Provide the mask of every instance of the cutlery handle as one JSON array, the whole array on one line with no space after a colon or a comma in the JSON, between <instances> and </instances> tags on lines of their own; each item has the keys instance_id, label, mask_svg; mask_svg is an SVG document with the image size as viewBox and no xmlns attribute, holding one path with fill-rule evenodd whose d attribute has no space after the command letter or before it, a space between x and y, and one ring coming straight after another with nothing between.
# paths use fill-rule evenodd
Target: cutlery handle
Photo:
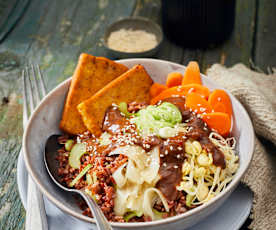
<instances>
[{"instance_id":1,"label":"cutlery handle","mask_svg":"<svg viewBox=\"0 0 276 230\"><path fill-rule=\"evenodd\" d=\"M28 180L28 190L27 203L26 222L25 229L28 230L48 230L47 220L44 203L43 197L41 193L37 188L31 177L29 175Z\"/></svg>"},{"instance_id":2,"label":"cutlery handle","mask_svg":"<svg viewBox=\"0 0 276 230\"><path fill-rule=\"evenodd\" d=\"M100 208L94 200L88 195L84 192L80 190L78 191L85 200L91 211L94 217L94 219L98 228L98 230L113 230L113 229L104 215Z\"/></svg>"}]
</instances>

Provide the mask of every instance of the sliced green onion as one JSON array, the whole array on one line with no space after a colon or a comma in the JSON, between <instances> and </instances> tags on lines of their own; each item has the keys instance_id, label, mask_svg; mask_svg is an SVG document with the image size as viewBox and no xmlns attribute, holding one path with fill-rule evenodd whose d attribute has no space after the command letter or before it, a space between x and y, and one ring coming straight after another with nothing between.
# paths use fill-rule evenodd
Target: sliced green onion
<instances>
[{"instance_id":1,"label":"sliced green onion","mask_svg":"<svg viewBox=\"0 0 276 230\"><path fill-rule=\"evenodd\" d=\"M67 151L71 151L72 148L74 144L74 141L70 139L66 141L65 146L65 150Z\"/></svg>"},{"instance_id":2,"label":"sliced green onion","mask_svg":"<svg viewBox=\"0 0 276 230\"><path fill-rule=\"evenodd\" d=\"M153 212L155 215L157 219L163 219L163 215L167 212L161 212L153 208L153 210L152 208Z\"/></svg>"},{"instance_id":3,"label":"sliced green onion","mask_svg":"<svg viewBox=\"0 0 276 230\"><path fill-rule=\"evenodd\" d=\"M88 164L76 177L69 185L69 187L73 187L83 176L87 173L92 166L91 164Z\"/></svg>"},{"instance_id":4,"label":"sliced green onion","mask_svg":"<svg viewBox=\"0 0 276 230\"><path fill-rule=\"evenodd\" d=\"M140 211L132 211L130 212L129 212L124 216L124 220L127 222L132 218L136 216L139 217L140 217L144 214Z\"/></svg>"},{"instance_id":5,"label":"sliced green onion","mask_svg":"<svg viewBox=\"0 0 276 230\"><path fill-rule=\"evenodd\" d=\"M78 169L80 168L80 159L83 155L87 153L86 150L86 145L83 143L76 143L71 150L69 155L69 159L68 161L69 165L73 168Z\"/></svg>"},{"instance_id":6,"label":"sliced green onion","mask_svg":"<svg viewBox=\"0 0 276 230\"><path fill-rule=\"evenodd\" d=\"M193 195L187 194L186 199L186 204L189 208L190 207L193 200L195 196Z\"/></svg>"},{"instance_id":7,"label":"sliced green onion","mask_svg":"<svg viewBox=\"0 0 276 230\"><path fill-rule=\"evenodd\" d=\"M122 112L126 117L129 117L134 114L129 113L127 107L127 103L125 102L121 102L118 107L121 113Z\"/></svg>"},{"instance_id":8,"label":"sliced green onion","mask_svg":"<svg viewBox=\"0 0 276 230\"><path fill-rule=\"evenodd\" d=\"M86 181L88 185L89 185L93 184L93 180L90 174L87 174L86 177Z\"/></svg>"}]
</instances>

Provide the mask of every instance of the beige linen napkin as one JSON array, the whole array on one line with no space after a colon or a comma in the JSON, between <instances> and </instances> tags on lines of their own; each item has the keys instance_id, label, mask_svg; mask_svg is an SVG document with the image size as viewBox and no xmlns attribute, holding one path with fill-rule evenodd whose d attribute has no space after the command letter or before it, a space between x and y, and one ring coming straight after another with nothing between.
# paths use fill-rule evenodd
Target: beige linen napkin
<instances>
[{"instance_id":1,"label":"beige linen napkin","mask_svg":"<svg viewBox=\"0 0 276 230\"><path fill-rule=\"evenodd\" d=\"M252 163L242 181L251 188L254 193L254 201L252 213L252 222L249 228L256 230L276 230L276 142L276 74L267 75L265 74L252 71L242 64L238 64L229 69L218 64L214 64L211 68L207 70L207 75L232 93L244 106L251 117L256 134L261 137L265 138L270 141L263 146L256 136L255 149Z\"/></svg>"}]
</instances>

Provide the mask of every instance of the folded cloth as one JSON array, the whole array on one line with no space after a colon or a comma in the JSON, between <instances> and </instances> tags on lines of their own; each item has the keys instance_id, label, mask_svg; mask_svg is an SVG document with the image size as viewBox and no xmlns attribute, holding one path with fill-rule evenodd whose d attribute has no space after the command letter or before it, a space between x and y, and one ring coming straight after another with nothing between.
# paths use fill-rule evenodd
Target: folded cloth
<instances>
[{"instance_id":1,"label":"folded cloth","mask_svg":"<svg viewBox=\"0 0 276 230\"><path fill-rule=\"evenodd\" d=\"M263 145L256 136L254 154L252 162L247 172L242 181L250 187L254 193L254 200L252 212L252 221L249 227L250 229L263 230L271 230L276 228L276 147L276 73L268 75L262 73L254 72L242 64L237 64L230 69L218 64L214 64L211 68L207 70L207 76L214 80L219 84L232 93L243 105L246 109L253 123L254 129L258 137L266 139L270 141Z\"/></svg>"}]
</instances>

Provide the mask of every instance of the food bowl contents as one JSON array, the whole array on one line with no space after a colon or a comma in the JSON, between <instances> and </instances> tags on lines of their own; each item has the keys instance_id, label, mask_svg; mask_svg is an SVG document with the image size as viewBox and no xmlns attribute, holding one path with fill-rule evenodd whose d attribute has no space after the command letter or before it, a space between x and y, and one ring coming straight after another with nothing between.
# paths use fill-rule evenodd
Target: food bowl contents
<instances>
[{"instance_id":1,"label":"food bowl contents","mask_svg":"<svg viewBox=\"0 0 276 230\"><path fill-rule=\"evenodd\" d=\"M158 45L158 42L155 34L148 32L148 31L129 28L130 29L122 28L121 29L111 32L108 38L107 39L107 43L108 47L114 50L131 53L142 52L153 49L154 48Z\"/></svg>"},{"instance_id":2,"label":"food bowl contents","mask_svg":"<svg viewBox=\"0 0 276 230\"><path fill-rule=\"evenodd\" d=\"M93 68L85 65L98 66L96 70L104 74L105 65L98 65L94 62L83 62L81 57L73 78L65 105L65 109L78 111L78 120L71 123L81 122L86 131L80 133L72 126L70 132L66 129L66 133L58 139L63 146L59 151L59 175L66 186L84 190L98 203L108 220L116 222L135 222L152 221L184 213L207 202L224 190L227 185L233 178L239 166L239 158L235 151L235 138L230 135L232 116L232 107L230 98L224 90L215 90L211 92L208 88L202 85L198 64L194 62L190 62L184 74L180 73L172 73L168 75L166 85L153 83L145 68L141 65L137 65L118 76L100 89L93 84L87 85L94 94L87 99L79 100L79 93L72 94L77 88L75 83L77 77L80 84L95 76L88 71L80 73L80 69ZM62 123L70 123L70 118L63 112ZM81 203L85 215L91 216L90 210ZM77 100L79 104L68 103ZM93 56L90 60L96 60Z\"/></svg>"}]
</instances>

